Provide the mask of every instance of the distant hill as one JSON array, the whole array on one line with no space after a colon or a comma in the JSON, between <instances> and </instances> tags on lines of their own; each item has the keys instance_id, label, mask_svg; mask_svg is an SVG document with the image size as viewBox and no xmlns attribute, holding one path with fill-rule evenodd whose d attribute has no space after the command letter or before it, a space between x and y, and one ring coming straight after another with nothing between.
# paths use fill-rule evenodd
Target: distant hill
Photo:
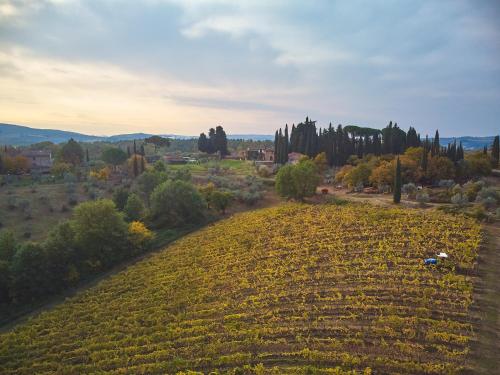
<instances>
[{"instance_id":1,"label":"distant hill","mask_svg":"<svg viewBox=\"0 0 500 375\"><path fill-rule=\"evenodd\" d=\"M494 136L479 137L465 136L460 137L452 138L451 137L447 138L440 138L440 143L445 147L448 143L452 143L456 138L457 144L461 141L464 149L470 150L477 149L481 149L485 146L490 147L493 142Z\"/></svg>"},{"instance_id":2,"label":"distant hill","mask_svg":"<svg viewBox=\"0 0 500 375\"><path fill-rule=\"evenodd\" d=\"M142 133L123 134L108 136L99 136L89 135L68 131L49 129L40 129L17 125L0 123L0 145L7 145L23 146L45 141L49 141L55 143L67 142L70 138L83 142L92 142L99 141L116 142L120 141L146 138L154 134ZM482 137L463 136L465 137L447 138L441 138L441 144L445 146L455 139L462 142L465 149L480 149L486 146L491 146L494 136ZM263 141L274 141L274 135L260 134L228 134L228 139L237 139ZM162 136L178 139L188 139L197 138L197 136L180 135L170 134L162 134Z\"/></svg>"},{"instance_id":3,"label":"distant hill","mask_svg":"<svg viewBox=\"0 0 500 375\"><path fill-rule=\"evenodd\" d=\"M88 135L75 132L50 129L40 129L11 124L0 123L0 145L7 145L23 146L41 142L48 141L55 143L61 143L66 142L71 138L81 142L88 142L103 141L114 142L137 139L143 139L149 137L154 134L142 133L123 134L108 136L100 136ZM274 140L274 136L270 135L246 134L236 134L227 136L230 139ZM178 139L188 139L197 138L197 136L193 136L169 134L164 134L161 136Z\"/></svg>"}]
</instances>

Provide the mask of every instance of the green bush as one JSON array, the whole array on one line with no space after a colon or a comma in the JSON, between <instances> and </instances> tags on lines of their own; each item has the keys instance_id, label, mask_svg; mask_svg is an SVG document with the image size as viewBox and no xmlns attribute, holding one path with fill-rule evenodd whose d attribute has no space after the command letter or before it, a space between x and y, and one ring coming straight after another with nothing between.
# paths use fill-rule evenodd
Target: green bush
<instances>
[{"instance_id":1,"label":"green bush","mask_svg":"<svg viewBox=\"0 0 500 375\"><path fill-rule=\"evenodd\" d=\"M77 206L74 210L72 222L75 233L75 240L77 245L82 252L85 258L88 259L100 269L100 266L107 267L127 256L127 225L122 215L116 209L114 203L110 200L101 199L100 200L84 202Z\"/></svg>"},{"instance_id":2,"label":"green bush","mask_svg":"<svg viewBox=\"0 0 500 375\"><path fill-rule=\"evenodd\" d=\"M279 170L276 179L276 185L275 183L276 190L281 197L292 198L298 200L302 200L306 197L312 196L316 193L316 189L319 184L320 178L319 179L317 168L313 161L309 160L304 160L295 165L286 165Z\"/></svg>"},{"instance_id":3,"label":"green bush","mask_svg":"<svg viewBox=\"0 0 500 375\"><path fill-rule=\"evenodd\" d=\"M144 215L144 206L142 201L138 195L132 192L128 197L128 198L123 211L124 211L126 219L130 221L141 220Z\"/></svg>"},{"instance_id":4,"label":"green bush","mask_svg":"<svg viewBox=\"0 0 500 375\"><path fill-rule=\"evenodd\" d=\"M178 181L168 180L158 186L151 195L151 212L152 218L157 225L162 226L180 226L185 224L200 223L204 218L204 211L206 203L196 188L188 182L177 180Z\"/></svg>"},{"instance_id":5,"label":"green bush","mask_svg":"<svg viewBox=\"0 0 500 375\"><path fill-rule=\"evenodd\" d=\"M113 196L113 202L114 202L117 209L121 211L124 209L126 204L129 197L129 190L123 187L119 187L114 191Z\"/></svg>"}]
</instances>

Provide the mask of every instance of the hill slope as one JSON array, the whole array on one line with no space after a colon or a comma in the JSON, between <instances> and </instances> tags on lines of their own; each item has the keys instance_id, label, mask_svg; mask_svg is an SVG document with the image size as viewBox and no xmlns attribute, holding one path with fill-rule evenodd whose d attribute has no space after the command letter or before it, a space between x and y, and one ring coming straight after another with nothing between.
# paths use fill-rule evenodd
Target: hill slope
<instances>
[{"instance_id":1,"label":"hill slope","mask_svg":"<svg viewBox=\"0 0 500 375\"><path fill-rule=\"evenodd\" d=\"M0 336L0 372L4 374L61 373L173 373L190 369L205 372L216 369L224 371L248 365L257 373L275 367L274 373L335 373L349 370L406 373L454 373L467 364L466 357L472 332L468 317L472 291L470 278L464 276L473 265L480 239L480 228L473 221L440 213L355 206L313 206L290 204L277 207L240 214L192 234L51 310ZM423 266L423 259L440 251L448 252L452 262L460 267L461 274L442 268Z\"/></svg>"}]
</instances>

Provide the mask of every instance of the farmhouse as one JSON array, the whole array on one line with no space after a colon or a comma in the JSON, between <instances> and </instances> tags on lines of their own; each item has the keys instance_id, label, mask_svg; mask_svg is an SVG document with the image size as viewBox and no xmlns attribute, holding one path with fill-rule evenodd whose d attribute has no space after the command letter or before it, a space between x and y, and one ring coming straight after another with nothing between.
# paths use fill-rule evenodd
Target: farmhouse
<instances>
[{"instance_id":1,"label":"farmhouse","mask_svg":"<svg viewBox=\"0 0 500 375\"><path fill-rule=\"evenodd\" d=\"M21 155L27 158L30 162L30 168L32 172L48 173L52 167L53 163L52 155L50 151L38 150L26 150L21 153Z\"/></svg>"},{"instance_id":2,"label":"farmhouse","mask_svg":"<svg viewBox=\"0 0 500 375\"><path fill-rule=\"evenodd\" d=\"M245 160L262 161L266 161L270 162L274 161L274 150L272 149L247 149L245 153Z\"/></svg>"},{"instance_id":3,"label":"farmhouse","mask_svg":"<svg viewBox=\"0 0 500 375\"><path fill-rule=\"evenodd\" d=\"M160 155L156 155L156 154L154 155L146 155L145 158L147 162L147 163L152 164L160 160L161 160L162 157Z\"/></svg>"},{"instance_id":4,"label":"farmhouse","mask_svg":"<svg viewBox=\"0 0 500 375\"><path fill-rule=\"evenodd\" d=\"M291 164L297 164L304 155L300 153L294 152L288 154L288 162Z\"/></svg>"}]
</instances>

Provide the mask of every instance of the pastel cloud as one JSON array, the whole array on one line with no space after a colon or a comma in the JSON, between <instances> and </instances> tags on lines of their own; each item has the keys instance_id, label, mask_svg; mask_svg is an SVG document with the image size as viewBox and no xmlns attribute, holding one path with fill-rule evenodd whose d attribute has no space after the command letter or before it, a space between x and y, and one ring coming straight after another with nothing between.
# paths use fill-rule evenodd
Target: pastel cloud
<instances>
[{"instance_id":1,"label":"pastel cloud","mask_svg":"<svg viewBox=\"0 0 500 375\"><path fill-rule=\"evenodd\" d=\"M500 28L497 21L500 9L497 2L447 1L434 2L328 1L241 1L149 0L140 3L135 1L19 0L0 0L0 121L40 126L50 126L103 134L133 131L194 134L221 122L232 133L250 132L269 133L286 122L296 122L308 115L322 123L354 123L380 127L390 120L398 121L403 127L413 126L431 134L437 126L446 135L498 133L500 112Z\"/></svg>"}]
</instances>

